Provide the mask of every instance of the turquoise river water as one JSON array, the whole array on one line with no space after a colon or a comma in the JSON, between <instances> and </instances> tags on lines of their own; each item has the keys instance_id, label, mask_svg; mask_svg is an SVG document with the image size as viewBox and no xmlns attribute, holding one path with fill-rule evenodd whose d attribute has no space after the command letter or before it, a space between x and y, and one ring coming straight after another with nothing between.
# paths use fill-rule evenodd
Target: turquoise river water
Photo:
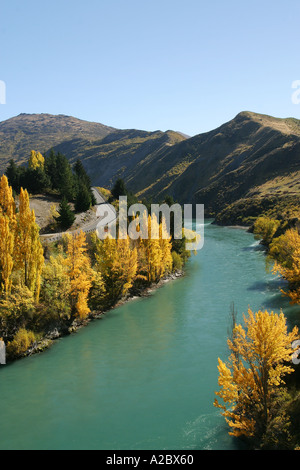
<instances>
[{"instance_id":1,"label":"turquoise river water","mask_svg":"<svg viewBox=\"0 0 300 470\"><path fill-rule=\"evenodd\" d=\"M282 308L292 328L298 314L278 292L280 280L265 270L265 256L252 235L240 229L224 228L208 224L205 227L205 242L202 250L188 262L185 276L154 291L150 297L130 301L106 314L103 319L94 321L74 335L59 340L46 352L0 368L0 449L80 449L131 450L238 449L239 443L229 436L225 421L213 404L218 384L217 360L228 358L227 340L230 305L234 301L240 322L249 305L254 310L261 308L278 311Z\"/></svg>"}]
</instances>

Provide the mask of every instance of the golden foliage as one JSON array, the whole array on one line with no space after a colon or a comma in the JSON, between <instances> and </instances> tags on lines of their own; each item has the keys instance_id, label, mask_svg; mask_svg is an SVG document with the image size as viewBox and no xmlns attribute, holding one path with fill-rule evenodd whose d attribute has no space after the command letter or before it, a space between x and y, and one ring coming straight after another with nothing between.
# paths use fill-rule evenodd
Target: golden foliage
<instances>
[{"instance_id":1,"label":"golden foliage","mask_svg":"<svg viewBox=\"0 0 300 470\"><path fill-rule=\"evenodd\" d=\"M24 328L21 328L16 334L12 342L8 342L7 347L7 353L12 357L18 357L23 355L26 353L36 340L34 333L32 331L28 331Z\"/></svg>"},{"instance_id":2,"label":"golden foliage","mask_svg":"<svg viewBox=\"0 0 300 470\"><path fill-rule=\"evenodd\" d=\"M129 290L132 286L137 272L137 250L130 247L130 241L128 235L126 239L115 239L109 236L104 240L97 240L96 249L96 265L98 270L101 274L104 281L107 294L114 301L126 295Z\"/></svg>"},{"instance_id":3,"label":"golden foliage","mask_svg":"<svg viewBox=\"0 0 300 470\"><path fill-rule=\"evenodd\" d=\"M73 235L69 233L65 234L65 238L67 243L67 256L64 262L67 268L67 274L70 280L70 290L72 311L72 315L81 319L82 320L86 318L90 313L90 309L88 305L88 297L94 276L94 273L91 267L90 259L87 253L87 249L86 236L84 232L81 231Z\"/></svg>"},{"instance_id":4,"label":"golden foliage","mask_svg":"<svg viewBox=\"0 0 300 470\"><path fill-rule=\"evenodd\" d=\"M14 243L15 238L14 233L11 229L10 219L5 215L0 215L0 266L1 288L3 292L7 295L11 292L12 280L12 274L14 262L13 263Z\"/></svg>"},{"instance_id":5,"label":"golden foliage","mask_svg":"<svg viewBox=\"0 0 300 470\"><path fill-rule=\"evenodd\" d=\"M55 318L69 318L70 316L71 308L69 298L71 290L70 279L67 273L67 270L62 253L55 257L50 256L49 262L44 265L42 276L41 300L46 309L48 317Z\"/></svg>"},{"instance_id":6,"label":"golden foliage","mask_svg":"<svg viewBox=\"0 0 300 470\"><path fill-rule=\"evenodd\" d=\"M44 168L45 159L44 159L43 155L39 152L32 150L31 153L28 164L29 168L34 169L34 170L39 168L43 170Z\"/></svg>"},{"instance_id":7,"label":"golden foliage","mask_svg":"<svg viewBox=\"0 0 300 470\"><path fill-rule=\"evenodd\" d=\"M225 404L221 404L215 399L215 405L223 410L223 415L231 429L230 435L238 436L244 435L248 437L254 437L262 428L262 433L266 431L269 425L274 418L274 407L276 392L283 381L284 375L292 373L294 369L290 365L293 352L292 343L299 335L297 327L291 333L287 332L286 320L283 313L279 314L259 311L254 314L249 308L248 317L244 317L245 328L241 325L236 325L233 331L232 339L227 340L231 354L227 365L220 358L218 366L220 391L215 394L222 399Z\"/></svg>"},{"instance_id":8,"label":"golden foliage","mask_svg":"<svg viewBox=\"0 0 300 470\"><path fill-rule=\"evenodd\" d=\"M32 318L35 306L33 293L26 287L18 284L13 288L11 293L4 297L0 298L0 327L1 335L7 338L11 337L19 328L25 325L29 318Z\"/></svg>"},{"instance_id":9,"label":"golden foliage","mask_svg":"<svg viewBox=\"0 0 300 470\"><path fill-rule=\"evenodd\" d=\"M254 233L257 237L262 239L263 243L268 244L271 242L278 229L280 225L280 221L268 217L262 216L256 220L256 221L254 225Z\"/></svg>"},{"instance_id":10,"label":"golden foliage","mask_svg":"<svg viewBox=\"0 0 300 470\"><path fill-rule=\"evenodd\" d=\"M273 274L278 273L282 275L282 277L288 281L290 290L287 292L281 291L286 295L290 297L292 304L300 303L300 236L296 229L291 229L284 232L286 233L277 239L275 239L271 247L271 254L276 259L273 269Z\"/></svg>"},{"instance_id":11,"label":"golden foliage","mask_svg":"<svg viewBox=\"0 0 300 470\"><path fill-rule=\"evenodd\" d=\"M39 298L41 277L44 262L43 249L39 235L39 228L36 223L34 210L30 210L28 191L21 189L19 200L19 211L16 218L15 260L16 268L22 270L24 274L24 283L31 291L35 293L37 299Z\"/></svg>"},{"instance_id":12,"label":"golden foliage","mask_svg":"<svg viewBox=\"0 0 300 470\"><path fill-rule=\"evenodd\" d=\"M0 214L2 215L6 215L9 219L12 225L14 223L16 214L16 205L13 197L12 188L9 186L8 181L6 175L3 175L0 180Z\"/></svg>"},{"instance_id":13,"label":"golden foliage","mask_svg":"<svg viewBox=\"0 0 300 470\"><path fill-rule=\"evenodd\" d=\"M141 220L142 234L147 228L147 233L144 233L144 238L138 238L138 253L139 265L138 270L140 276L145 278L149 283L158 282L166 273L171 272L173 264L171 238L167 232L164 221L159 224L155 215L147 215L144 213Z\"/></svg>"}]
</instances>

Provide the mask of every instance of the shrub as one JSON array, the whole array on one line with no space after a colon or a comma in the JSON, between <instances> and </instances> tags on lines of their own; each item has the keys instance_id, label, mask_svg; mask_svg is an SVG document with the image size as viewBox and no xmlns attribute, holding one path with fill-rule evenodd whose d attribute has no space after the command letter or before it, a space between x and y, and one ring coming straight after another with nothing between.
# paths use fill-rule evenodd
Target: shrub
<instances>
[{"instance_id":1,"label":"shrub","mask_svg":"<svg viewBox=\"0 0 300 470\"><path fill-rule=\"evenodd\" d=\"M21 328L16 334L14 337L13 341L8 343L7 347L7 351L8 357L13 358L19 357L25 355L26 353L36 340L34 333L32 331L28 331L24 328Z\"/></svg>"},{"instance_id":2,"label":"shrub","mask_svg":"<svg viewBox=\"0 0 300 470\"><path fill-rule=\"evenodd\" d=\"M174 272L182 270L183 265L183 261L181 257L177 252L173 251L172 253L173 265L173 270Z\"/></svg>"}]
</instances>

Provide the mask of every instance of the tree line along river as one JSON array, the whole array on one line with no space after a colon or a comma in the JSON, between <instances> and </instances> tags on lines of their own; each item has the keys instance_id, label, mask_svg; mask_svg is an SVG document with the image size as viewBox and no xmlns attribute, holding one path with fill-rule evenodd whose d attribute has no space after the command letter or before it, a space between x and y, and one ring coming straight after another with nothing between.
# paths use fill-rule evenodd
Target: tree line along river
<instances>
[{"instance_id":1,"label":"tree line along river","mask_svg":"<svg viewBox=\"0 0 300 470\"><path fill-rule=\"evenodd\" d=\"M239 449L239 442L229 436L225 421L213 404L218 384L217 358L228 358L227 342L230 306L233 301L238 312L238 321L242 322L249 305L252 310L265 309L284 312L291 328L296 322L300 308L292 308L279 291L280 279L266 271L265 256L252 234L243 230L214 226L207 221L205 228L204 248L189 260L184 277L167 283L147 298L134 299L111 311L100 320L96 320L75 334L57 341L48 351L0 368L1 425L0 430L0 449L33 449L166 450Z\"/></svg>"}]
</instances>

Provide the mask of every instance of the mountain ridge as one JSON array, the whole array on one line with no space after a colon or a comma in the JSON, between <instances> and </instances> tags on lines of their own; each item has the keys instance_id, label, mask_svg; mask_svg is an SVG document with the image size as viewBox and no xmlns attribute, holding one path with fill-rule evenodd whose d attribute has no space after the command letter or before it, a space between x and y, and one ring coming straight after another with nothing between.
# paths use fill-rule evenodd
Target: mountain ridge
<instances>
[{"instance_id":1,"label":"mountain ridge","mask_svg":"<svg viewBox=\"0 0 300 470\"><path fill-rule=\"evenodd\" d=\"M300 121L294 118L279 118L243 110L232 119L213 130L190 137L174 131L145 131L134 129L118 129L98 123L92 123L69 116L44 114L40 115L23 114L0 123L0 170L4 170L10 158L14 158L20 164L24 164L32 149L44 152L52 148L65 154L71 163L80 159L91 176L93 185L111 188L117 178L122 177L129 189L141 198L147 197L161 200L168 194L181 203L203 203L206 208L206 213L212 216L224 211L225 207L241 199L255 196L255 191L263 195L268 187L272 188L273 196L277 183L271 183L284 176L283 187L288 188L288 193L298 197L300 190L296 176L300 170Z\"/></svg>"}]
</instances>

